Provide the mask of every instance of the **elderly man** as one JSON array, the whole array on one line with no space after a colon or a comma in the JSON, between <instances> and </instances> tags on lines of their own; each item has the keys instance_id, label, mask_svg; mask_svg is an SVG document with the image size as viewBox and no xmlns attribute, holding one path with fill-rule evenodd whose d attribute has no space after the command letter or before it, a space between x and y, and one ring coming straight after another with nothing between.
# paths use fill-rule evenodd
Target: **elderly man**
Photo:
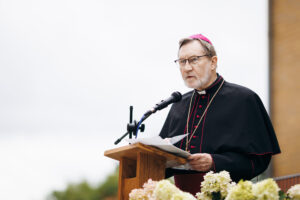
<instances>
[{"instance_id":1,"label":"elderly man","mask_svg":"<svg viewBox=\"0 0 300 200\"><path fill-rule=\"evenodd\" d=\"M189 135L175 145L180 148L193 154L187 159L192 169L190 170L166 169L166 176L174 175L175 183L180 189L194 194L200 190L200 185L206 172L212 170L216 172L224 170L228 171L235 182L241 179L250 179L262 173L268 166L272 155L280 153L280 150L275 133L268 115L260 99L256 93L244 87L225 81L223 77L216 72L218 59L214 47L208 38L199 34L182 39L179 43L179 47L178 58L175 62L179 65L182 77L187 87L195 89L185 94L180 102L173 104L160 134L161 138L166 138L187 133Z\"/></svg>"}]
</instances>

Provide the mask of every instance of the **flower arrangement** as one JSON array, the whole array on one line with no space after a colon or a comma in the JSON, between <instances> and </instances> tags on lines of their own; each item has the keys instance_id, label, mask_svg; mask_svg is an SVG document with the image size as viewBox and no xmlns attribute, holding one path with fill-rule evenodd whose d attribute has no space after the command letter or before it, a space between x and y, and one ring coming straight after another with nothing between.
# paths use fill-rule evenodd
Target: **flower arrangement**
<instances>
[{"instance_id":1,"label":"flower arrangement","mask_svg":"<svg viewBox=\"0 0 300 200\"><path fill-rule=\"evenodd\" d=\"M180 190L173 184L170 181L166 180L156 181L152 181L150 178L147 183L144 184L142 189L133 189L129 195L129 199L132 200L196 200L196 198L192 195L188 193L184 192Z\"/></svg>"},{"instance_id":2,"label":"flower arrangement","mask_svg":"<svg viewBox=\"0 0 300 200\"><path fill-rule=\"evenodd\" d=\"M144 183L143 188L141 189L133 189L129 195L129 199L132 200L155 200L155 198L153 196L153 192L155 189L158 182L156 181L152 181L152 179L149 179L148 182Z\"/></svg>"},{"instance_id":3,"label":"flower arrangement","mask_svg":"<svg viewBox=\"0 0 300 200\"><path fill-rule=\"evenodd\" d=\"M254 200L256 199L252 191L253 183L249 181L245 181L241 180L238 184L232 187L227 196L225 199L225 200L229 200L233 199L238 200Z\"/></svg>"},{"instance_id":4,"label":"flower arrangement","mask_svg":"<svg viewBox=\"0 0 300 200\"><path fill-rule=\"evenodd\" d=\"M265 180L264 180L257 183L253 185L253 193L255 196L257 200L266 200L264 199L273 200L279 200L279 192L280 190L278 186L274 180L270 178Z\"/></svg>"},{"instance_id":5,"label":"flower arrangement","mask_svg":"<svg viewBox=\"0 0 300 200\"><path fill-rule=\"evenodd\" d=\"M150 179L143 185L143 188L137 189L132 190L129 196L129 200L300 200L300 184L295 185L290 188L286 195L281 191L277 184L273 179L269 178L256 183L255 184L249 181L245 181L241 180L237 184L231 180L229 172L223 171L217 173L209 172L204 176L204 180L201 184L201 192L197 193L195 197L187 192L183 192L168 180L154 181Z\"/></svg>"},{"instance_id":6,"label":"flower arrangement","mask_svg":"<svg viewBox=\"0 0 300 200\"><path fill-rule=\"evenodd\" d=\"M299 184L292 186L287 192L287 198L289 199L296 200L300 200L300 184Z\"/></svg>"},{"instance_id":7,"label":"flower arrangement","mask_svg":"<svg viewBox=\"0 0 300 200\"><path fill-rule=\"evenodd\" d=\"M198 199L224 199L227 195L230 188L236 184L231 180L229 173L226 171L222 171L218 173L214 173L211 171L204 176L204 180L201 184L201 193L197 193L196 195Z\"/></svg>"}]
</instances>

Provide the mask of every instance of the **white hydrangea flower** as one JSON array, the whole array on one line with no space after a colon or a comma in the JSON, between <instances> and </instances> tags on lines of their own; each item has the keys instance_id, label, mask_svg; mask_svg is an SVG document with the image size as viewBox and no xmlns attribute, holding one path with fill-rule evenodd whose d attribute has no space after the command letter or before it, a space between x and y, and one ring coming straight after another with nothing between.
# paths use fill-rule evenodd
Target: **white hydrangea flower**
<instances>
[{"instance_id":1,"label":"white hydrangea flower","mask_svg":"<svg viewBox=\"0 0 300 200\"><path fill-rule=\"evenodd\" d=\"M199 193L196 193L197 200L212 200L212 197L210 196L208 196L203 192Z\"/></svg>"},{"instance_id":2,"label":"white hydrangea flower","mask_svg":"<svg viewBox=\"0 0 300 200\"><path fill-rule=\"evenodd\" d=\"M212 198L212 193L215 192L215 193L220 192L221 196L221 198L225 198L227 196L228 192L229 189L233 186L231 183L232 181L228 172L226 171L222 171L218 173L214 173L211 171L204 176L204 180L201 184L201 191L206 195L204 196Z\"/></svg>"},{"instance_id":3,"label":"white hydrangea flower","mask_svg":"<svg viewBox=\"0 0 300 200\"><path fill-rule=\"evenodd\" d=\"M291 200L300 200L300 184L297 184L293 186L287 191L288 196L291 198L293 199Z\"/></svg>"},{"instance_id":4,"label":"white hydrangea flower","mask_svg":"<svg viewBox=\"0 0 300 200\"><path fill-rule=\"evenodd\" d=\"M185 192L179 191L181 192L176 193L172 196L171 200L196 200L196 199L192 194Z\"/></svg>"},{"instance_id":5,"label":"white hydrangea flower","mask_svg":"<svg viewBox=\"0 0 300 200\"><path fill-rule=\"evenodd\" d=\"M277 184L273 179L269 178L259 182L253 185L253 193L255 196L257 200L279 200L279 195L278 193L280 189L279 188Z\"/></svg>"},{"instance_id":6,"label":"white hydrangea flower","mask_svg":"<svg viewBox=\"0 0 300 200\"><path fill-rule=\"evenodd\" d=\"M248 181L244 181L240 180L238 184L234 186L230 189L228 194L225 200L255 200L255 196L253 195L252 188L253 185L252 182Z\"/></svg>"},{"instance_id":7,"label":"white hydrangea flower","mask_svg":"<svg viewBox=\"0 0 300 200\"><path fill-rule=\"evenodd\" d=\"M130 200L155 200L155 198L153 196L153 192L156 186L157 182L158 181L152 181L152 179L149 179L148 182L144 183L143 188L141 189L134 189L130 192L129 197Z\"/></svg>"},{"instance_id":8,"label":"white hydrangea flower","mask_svg":"<svg viewBox=\"0 0 300 200\"><path fill-rule=\"evenodd\" d=\"M156 200L170 200L174 194L179 193L180 191L175 185L171 183L167 180L162 180L157 183L153 193Z\"/></svg>"},{"instance_id":9,"label":"white hydrangea flower","mask_svg":"<svg viewBox=\"0 0 300 200\"><path fill-rule=\"evenodd\" d=\"M159 181L154 181L151 179L149 179L148 182L144 183L143 188L144 188L144 192L148 199L151 200L155 200L153 196L153 192L158 182Z\"/></svg>"},{"instance_id":10,"label":"white hydrangea flower","mask_svg":"<svg viewBox=\"0 0 300 200\"><path fill-rule=\"evenodd\" d=\"M129 196L129 200L148 200L148 199L143 189L134 189L130 192Z\"/></svg>"}]
</instances>

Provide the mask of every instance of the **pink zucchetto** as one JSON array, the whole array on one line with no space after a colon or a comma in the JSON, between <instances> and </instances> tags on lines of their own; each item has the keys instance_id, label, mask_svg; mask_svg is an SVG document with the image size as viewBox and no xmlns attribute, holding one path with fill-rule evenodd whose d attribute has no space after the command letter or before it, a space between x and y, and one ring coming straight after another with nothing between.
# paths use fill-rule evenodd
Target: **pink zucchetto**
<instances>
[{"instance_id":1,"label":"pink zucchetto","mask_svg":"<svg viewBox=\"0 0 300 200\"><path fill-rule=\"evenodd\" d=\"M197 34L195 35L189 36L189 38L194 39L198 39L203 40L211 44L212 45L211 41L206 37L201 34Z\"/></svg>"}]
</instances>

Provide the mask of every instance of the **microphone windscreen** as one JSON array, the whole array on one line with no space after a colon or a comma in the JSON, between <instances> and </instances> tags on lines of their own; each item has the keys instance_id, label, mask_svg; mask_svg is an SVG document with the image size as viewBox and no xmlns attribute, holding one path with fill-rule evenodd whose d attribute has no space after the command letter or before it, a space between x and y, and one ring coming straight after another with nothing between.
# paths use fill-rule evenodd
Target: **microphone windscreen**
<instances>
[{"instance_id":1,"label":"microphone windscreen","mask_svg":"<svg viewBox=\"0 0 300 200\"><path fill-rule=\"evenodd\" d=\"M178 92L173 92L171 96L175 97L174 98L173 102L177 102L181 100L182 98L182 97L181 93L177 91Z\"/></svg>"}]
</instances>

